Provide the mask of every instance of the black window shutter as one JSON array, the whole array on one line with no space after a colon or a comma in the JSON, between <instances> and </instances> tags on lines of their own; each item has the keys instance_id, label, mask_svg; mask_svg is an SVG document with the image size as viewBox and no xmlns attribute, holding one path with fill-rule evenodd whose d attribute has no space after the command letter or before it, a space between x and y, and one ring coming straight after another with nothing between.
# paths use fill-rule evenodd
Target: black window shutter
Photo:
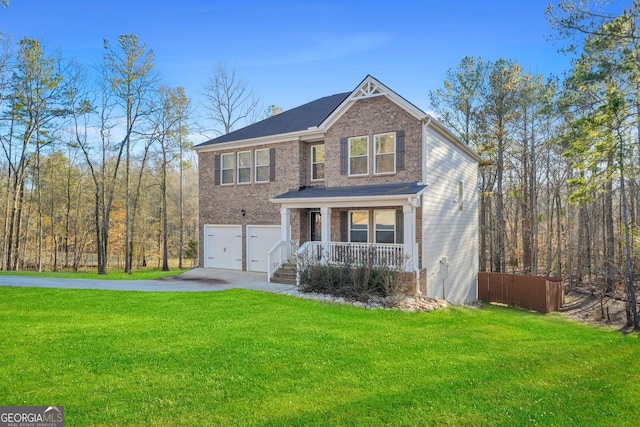
<instances>
[{"instance_id":1,"label":"black window shutter","mask_svg":"<svg viewBox=\"0 0 640 427\"><path fill-rule=\"evenodd\" d=\"M220 154L216 154L214 158L214 165L213 169L214 177L214 185L220 185L221 165L221 158Z\"/></svg>"},{"instance_id":2,"label":"black window shutter","mask_svg":"<svg viewBox=\"0 0 640 427\"><path fill-rule=\"evenodd\" d=\"M269 179L271 182L275 181L276 165L275 147L274 149L273 147L269 149L270 163L270 172Z\"/></svg>"},{"instance_id":3,"label":"black window shutter","mask_svg":"<svg viewBox=\"0 0 640 427\"><path fill-rule=\"evenodd\" d=\"M343 242L347 242L349 241L348 234L348 211L341 211L340 214L340 241Z\"/></svg>"},{"instance_id":4,"label":"black window shutter","mask_svg":"<svg viewBox=\"0 0 640 427\"><path fill-rule=\"evenodd\" d=\"M404 210L400 209L396 211L396 243L401 244L405 243L404 242L404 218L403 211Z\"/></svg>"},{"instance_id":5,"label":"black window shutter","mask_svg":"<svg viewBox=\"0 0 640 427\"><path fill-rule=\"evenodd\" d=\"M400 130L396 132L396 170L405 170L405 134L404 130Z\"/></svg>"},{"instance_id":6,"label":"black window shutter","mask_svg":"<svg viewBox=\"0 0 640 427\"><path fill-rule=\"evenodd\" d=\"M340 139L340 174L345 176L348 172L348 138L345 137Z\"/></svg>"}]
</instances>

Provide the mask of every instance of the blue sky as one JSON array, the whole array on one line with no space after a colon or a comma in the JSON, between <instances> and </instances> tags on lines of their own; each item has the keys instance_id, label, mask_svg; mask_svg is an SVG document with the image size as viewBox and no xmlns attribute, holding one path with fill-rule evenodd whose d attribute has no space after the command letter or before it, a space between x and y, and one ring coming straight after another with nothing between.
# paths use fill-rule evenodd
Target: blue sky
<instances>
[{"instance_id":1,"label":"blue sky","mask_svg":"<svg viewBox=\"0 0 640 427\"><path fill-rule=\"evenodd\" d=\"M102 1L80 0L55 1L47 0L11 0L8 8L0 11L0 30L15 41L25 36L42 39L49 48L60 48L64 56L75 58L88 67L101 60L102 40L106 38L115 43L119 34L134 33L155 53L157 67L166 83L171 86L184 86L196 106L202 88L214 65L221 62L233 67L254 86L266 105L275 104L288 109L326 95L352 90L369 73L425 111L429 111L428 92L441 86L447 69L454 68L464 56L479 56L486 60L494 60L501 57L518 61L527 72L546 75L559 74L568 66L569 59L556 52L559 46L545 39L554 32L543 15L549 0L498 0L487 2L480 0L434 1L409 0L383 1L273 1L118 0Z\"/></svg>"}]
</instances>

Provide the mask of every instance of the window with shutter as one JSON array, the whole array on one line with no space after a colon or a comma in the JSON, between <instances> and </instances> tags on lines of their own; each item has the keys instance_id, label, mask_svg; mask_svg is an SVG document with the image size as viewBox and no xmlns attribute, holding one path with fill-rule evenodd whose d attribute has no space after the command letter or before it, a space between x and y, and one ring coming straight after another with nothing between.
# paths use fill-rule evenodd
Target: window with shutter
<instances>
[{"instance_id":1,"label":"window with shutter","mask_svg":"<svg viewBox=\"0 0 640 427\"><path fill-rule=\"evenodd\" d=\"M396 235L396 218L394 210L376 210L374 213L375 235L375 243L395 243Z\"/></svg>"},{"instance_id":2,"label":"window with shutter","mask_svg":"<svg viewBox=\"0 0 640 427\"><path fill-rule=\"evenodd\" d=\"M273 147L269 149L269 181L273 182L274 180L275 182L276 166L276 162L275 147L274 149Z\"/></svg>"},{"instance_id":3,"label":"window with shutter","mask_svg":"<svg viewBox=\"0 0 640 427\"><path fill-rule=\"evenodd\" d=\"M404 216L403 211L404 210L400 209L396 211L396 243L401 244L405 243L404 242Z\"/></svg>"},{"instance_id":4,"label":"window with shutter","mask_svg":"<svg viewBox=\"0 0 640 427\"><path fill-rule=\"evenodd\" d=\"M316 145L311 147L311 180L323 180L324 176L325 156L324 145Z\"/></svg>"},{"instance_id":5,"label":"window with shutter","mask_svg":"<svg viewBox=\"0 0 640 427\"><path fill-rule=\"evenodd\" d=\"M348 236L348 230L349 226L348 213L347 211L340 211L340 242L347 242L349 241Z\"/></svg>"},{"instance_id":6,"label":"window with shutter","mask_svg":"<svg viewBox=\"0 0 640 427\"><path fill-rule=\"evenodd\" d=\"M368 242L369 220L369 211L349 211L349 242Z\"/></svg>"},{"instance_id":7,"label":"window with shutter","mask_svg":"<svg viewBox=\"0 0 640 427\"><path fill-rule=\"evenodd\" d=\"M348 171L348 138L344 137L346 138L341 138L340 143L340 175L347 175Z\"/></svg>"},{"instance_id":8,"label":"window with shutter","mask_svg":"<svg viewBox=\"0 0 640 427\"><path fill-rule=\"evenodd\" d=\"M255 150L255 168L254 179L256 183L265 182L269 182L271 174L270 169L271 160L270 159L270 149L261 149Z\"/></svg>"},{"instance_id":9,"label":"window with shutter","mask_svg":"<svg viewBox=\"0 0 640 427\"><path fill-rule=\"evenodd\" d=\"M237 157L237 162L238 166L237 171L237 180L238 184L249 183L251 182L251 151L244 151L242 152L238 152Z\"/></svg>"},{"instance_id":10,"label":"window with shutter","mask_svg":"<svg viewBox=\"0 0 640 427\"><path fill-rule=\"evenodd\" d=\"M226 153L221 155L221 172L220 177L222 185L228 185L234 183L235 153Z\"/></svg>"},{"instance_id":11,"label":"window with shutter","mask_svg":"<svg viewBox=\"0 0 640 427\"><path fill-rule=\"evenodd\" d=\"M214 185L220 185L221 164L221 158L220 154L216 154L214 158L214 166L213 170L214 176Z\"/></svg>"},{"instance_id":12,"label":"window with shutter","mask_svg":"<svg viewBox=\"0 0 640 427\"><path fill-rule=\"evenodd\" d=\"M375 151L374 160L374 168L375 174L380 174L395 173L396 161L396 133L386 133L384 134L380 134L374 135L374 147Z\"/></svg>"},{"instance_id":13,"label":"window with shutter","mask_svg":"<svg viewBox=\"0 0 640 427\"><path fill-rule=\"evenodd\" d=\"M352 176L367 175L369 172L368 168L369 164L369 136L362 136L360 137L355 137L349 138L348 146L349 154L349 175Z\"/></svg>"},{"instance_id":14,"label":"window with shutter","mask_svg":"<svg viewBox=\"0 0 640 427\"><path fill-rule=\"evenodd\" d=\"M396 132L396 170L405 170L405 134L404 130L400 130Z\"/></svg>"}]
</instances>

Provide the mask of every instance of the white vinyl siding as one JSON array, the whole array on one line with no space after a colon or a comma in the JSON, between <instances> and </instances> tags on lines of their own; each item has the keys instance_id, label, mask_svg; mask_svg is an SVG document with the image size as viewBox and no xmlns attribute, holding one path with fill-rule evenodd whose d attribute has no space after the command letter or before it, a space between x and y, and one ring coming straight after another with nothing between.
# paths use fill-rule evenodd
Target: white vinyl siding
<instances>
[{"instance_id":1,"label":"white vinyl siding","mask_svg":"<svg viewBox=\"0 0 640 427\"><path fill-rule=\"evenodd\" d=\"M255 182L270 182L270 151L267 147L267 149L263 149L255 150Z\"/></svg>"},{"instance_id":2,"label":"white vinyl siding","mask_svg":"<svg viewBox=\"0 0 640 427\"><path fill-rule=\"evenodd\" d=\"M478 167L477 162L432 128L424 129L426 141L426 179L429 184L423 196L422 211L422 267L427 273L427 296L443 298L455 304L461 304L473 301L477 298L478 246L478 192L477 187Z\"/></svg>"},{"instance_id":3,"label":"white vinyl siding","mask_svg":"<svg viewBox=\"0 0 640 427\"><path fill-rule=\"evenodd\" d=\"M360 137L353 137L348 139L349 159L349 175L352 176L366 175L370 172L368 171L369 159L369 136L362 136Z\"/></svg>"},{"instance_id":4,"label":"white vinyl siding","mask_svg":"<svg viewBox=\"0 0 640 427\"><path fill-rule=\"evenodd\" d=\"M244 151L242 152L238 152L237 157L238 170L237 175L237 180L238 184L249 183L251 182L251 151Z\"/></svg>"},{"instance_id":5,"label":"white vinyl siding","mask_svg":"<svg viewBox=\"0 0 640 427\"><path fill-rule=\"evenodd\" d=\"M235 157L234 153L227 153L221 155L221 170L220 183L224 185L227 184L234 184L234 172L235 166L234 157Z\"/></svg>"},{"instance_id":6,"label":"white vinyl siding","mask_svg":"<svg viewBox=\"0 0 640 427\"><path fill-rule=\"evenodd\" d=\"M396 169L396 152L395 133L375 134L373 138L375 154L374 157L374 168L375 174L380 174L395 173Z\"/></svg>"}]
</instances>

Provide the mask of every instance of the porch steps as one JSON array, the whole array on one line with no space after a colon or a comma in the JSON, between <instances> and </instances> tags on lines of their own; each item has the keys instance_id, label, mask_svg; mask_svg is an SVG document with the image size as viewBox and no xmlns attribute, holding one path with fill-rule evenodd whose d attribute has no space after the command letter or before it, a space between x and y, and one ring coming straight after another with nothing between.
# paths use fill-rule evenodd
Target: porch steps
<instances>
[{"instance_id":1,"label":"porch steps","mask_svg":"<svg viewBox=\"0 0 640 427\"><path fill-rule=\"evenodd\" d=\"M276 273L272 276L271 281L277 283L295 285L296 283L296 265L293 263L286 263L276 271Z\"/></svg>"}]
</instances>

